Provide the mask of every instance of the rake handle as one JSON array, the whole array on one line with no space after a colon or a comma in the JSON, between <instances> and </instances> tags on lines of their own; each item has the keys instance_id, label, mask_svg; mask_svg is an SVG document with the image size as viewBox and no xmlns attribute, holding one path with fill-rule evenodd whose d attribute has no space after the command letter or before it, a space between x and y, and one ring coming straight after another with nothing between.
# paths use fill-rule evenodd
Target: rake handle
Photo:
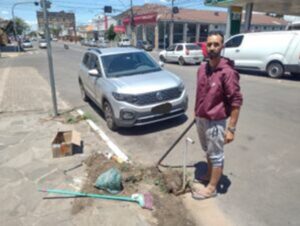
<instances>
[{"instance_id":1,"label":"rake handle","mask_svg":"<svg viewBox=\"0 0 300 226\"><path fill-rule=\"evenodd\" d=\"M138 201L130 197L122 196L116 196L104 195L89 193L80 192L64 190L56 189L39 189L40 192L44 192L58 194L76 196L82 196L86 197L103 199L114 200L127 201L132 202L136 202Z\"/></svg>"}]
</instances>

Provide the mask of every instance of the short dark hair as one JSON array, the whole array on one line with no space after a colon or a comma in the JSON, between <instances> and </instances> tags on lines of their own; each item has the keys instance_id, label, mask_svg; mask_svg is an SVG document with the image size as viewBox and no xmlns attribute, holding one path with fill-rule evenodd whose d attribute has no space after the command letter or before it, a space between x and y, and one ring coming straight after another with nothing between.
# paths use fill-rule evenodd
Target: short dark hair
<instances>
[{"instance_id":1,"label":"short dark hair","mask_svg":"<svg viewBox=\"0 0 300 226\"><path fill-rule=\"evenodd\" d=\"M208 37L215 35L218 35L222 37L222 43L224 43L224 35L222 31L217 30L213 30L208 33Z\"/></svg>"}]
</instances>

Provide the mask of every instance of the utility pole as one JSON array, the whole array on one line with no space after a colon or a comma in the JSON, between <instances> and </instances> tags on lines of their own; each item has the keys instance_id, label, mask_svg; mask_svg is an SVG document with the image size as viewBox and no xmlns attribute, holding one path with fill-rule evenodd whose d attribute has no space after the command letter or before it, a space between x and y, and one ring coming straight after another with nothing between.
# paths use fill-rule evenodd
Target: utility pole
<instances>
[{"instance_id":1,"label":"utility pole","mask_svg":"<svg viewBox=\"0 0 300 226\"><path fill-rule=\"evenodd\" d=\"M17 40L18 52L20 52L20 48L19 41L17 37L16 22L15 16L14 13L14 9L16 5L15 3L12 7L12 14L13 22L14 38L16 42Z\"/></svg>"},{"instance_id":2,"label":"utility pole","mask_svg":"<svg viewBox=\"0 0 300 226\"><path fill-rule=\"evenodd\" d=\"M50 8L50 2L46 0L41 0L41 2L40 2L43 9L44 23L44 27L46 36L47 46L48 62L49 68L50 78L51 92L52 94L53 108L55 118L58 114L57 105L56 93L54 76L53 63L52 56L52 52L50 40L50 36L48 20L48 15L47 8Z\"/></svg>"},{"instance_id":3,"label":"utility pole","mask_svg":"<svg viewBox=\"0 0 300 226\"><path fill-rule=\"evenodd\" d=\"M133 47L135 43L135 28L134 19L133 8L133 4L132 0L130 0L131 10L130 24L131 36L131 43Z\"/></svg>"},{"instance_id":4,"label":"utility pole","mask_svg":"<svg viewBox=\"0 0 300 226\"><path fill-rule=\"evenodd\" d=\"M13 28L15 41L17 41L18 47L18 52L20 52L20 41L18 37L17 36L16 21L15 15L14 14L14 10L17 5L26 4L33 4L37 6L38 6L38 2L34 1L27 1L25 2L18 2L13 4L12 8L12 12Z\"/></svg>"},{"instance_id":5,"label":"utility pole","mask_svg":"<svg viewBox=\"0 0 300 226\"><path fill-rule=\"evenodd\" d=\"M171 0L172 4L171 2L172 6L171 9L172 7L171 12L171 22L174 23L174 14L173 10L174 6L174 0Z\"/></svg>"},{"instance_id":6,"label":"utility pole","mask_svg":"<svg viewBox=\"0 0 300 226\"><path fill-rule=\"evenodd\" d=\"M169 46L173 44L173 39L174 39L173 35L174 29L174 0L171 0L171 23L169 27Z\"/></svg>"},{"instance_id":7,"label":"utility pole","mask_svg":"<svg viewBox=\"0 0 300 226\"><path fill-rule=\"evenodd\" d=\"M163 38L164 44L163 42L164 47L164 51L166 48L166 21L164 21L164 31Z\"/></svg>"}]
</instances>

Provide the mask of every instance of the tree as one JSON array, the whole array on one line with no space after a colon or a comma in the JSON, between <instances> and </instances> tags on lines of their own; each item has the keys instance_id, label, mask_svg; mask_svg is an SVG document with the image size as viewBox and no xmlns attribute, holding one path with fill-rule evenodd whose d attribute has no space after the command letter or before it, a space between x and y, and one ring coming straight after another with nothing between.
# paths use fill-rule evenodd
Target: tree
<instances>
[{"instance_id":1,"label":"tree","mask_svg":"<svg viewBox=\"0 0 300 226\"><path fill-rule=\"evenodd\" d=\"M113 23L105 33L106 39L110 40L110 41L115 39L116 35L116 33L114 31L114 26Z\"/></svg>"},{"instance_id":2,"label":"tree","mask_svg":"<svg viewBox=\"0 0 300 226\"><path fill-rule=\"evenodd\" d=\"M54 27L49 30L51 30L51 34L55 37L59 37L62 30L62 28L60 27Z\"/></svg>"},{"instance_id":3,"label":"tree","mask_svg":"<svg viewBox=\"0 0 300 226\"><path fill-rule=\"evenodd\" d=\"M37 32L35 31L31 31L32 32L28 33L28 36L33 37L37 37Z\"/></svg>"},{"instance_id":4,"label":"tree","mask_svg":"<svg viewBox=\"0 0 300 226\"><path fill-rule=\"evenodd\" d=\"M17 17L15 18L16 24L16 29L17 35L23 35L21 34L28 32L30 30L30 26L22 19Z\"/></svg>"}]
</instances>

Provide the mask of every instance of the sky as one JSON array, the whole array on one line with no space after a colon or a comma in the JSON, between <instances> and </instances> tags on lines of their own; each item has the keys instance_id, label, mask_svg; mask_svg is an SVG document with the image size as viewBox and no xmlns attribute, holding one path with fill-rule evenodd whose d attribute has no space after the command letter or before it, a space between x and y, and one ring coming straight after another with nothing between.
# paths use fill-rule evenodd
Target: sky
<instances>
[{"instance_id":1,"label":"sky","mask_svg":"<svg viewBox=\"0 0 300 226\"><path fill-rule=\"evenodd\" d=\"M130 0L63 0L51 0L52 4L49 11L60 11L73 12L75 13L76 23L78 25L84 25L90 23L94 17L103 13L103 7L106 5L111 5L114 11L111 15L116 15L129 8L130 8ZM15 3L22 2L30 2L29 3L17 5L14 10L15 16L23 19L30 25L32 30L36 30L37 28L36 11L40 9L40 6L36 6L28 0L0 0L0 17L6 19L12 19L12 7ZM196 9L215 10L225 10L221 8L211 7L207 7L203 5L203 0L174 0L174 6ZM171 6L171 0L132 0L133 5L142 5L146 3L155 3L164 5ZM33 2L36 0L31 1Z\"/></svg>"},{"instance_id":2,"label":"sky","mask_svg":"<svg viewBox=\"0 0 300 226\"><path fill-rule=\"evenodd\" d=\"M103 14L103 7L106 5L111 5L114 11L111 15L116 15L129 8L130 8L130 0L64 0L51 0L52 3L50 11L59 11L74 12L76 20L76 25L85 25L91 22L95 16ZM27 22L31 27L32 31L37 29L36 11L40 9L40 6L35 6L32 2L36 0L0 0L0 17L6 19L11 19L12 17L11 11L14 4L20 2L28 2L25 4L21 4L16 6L14 12L16 16L21 18ZM205 10L226 11L226 9L222 8L212 7L208 7L203 4L203 0L175 0L174 5L182 8L201 9ZM171 0L132 0L133 5L142 5L146 3L155 3L164 5L171 6ZM295 19L299 20L299 17Z\"/></svg>"}]
</instances>

